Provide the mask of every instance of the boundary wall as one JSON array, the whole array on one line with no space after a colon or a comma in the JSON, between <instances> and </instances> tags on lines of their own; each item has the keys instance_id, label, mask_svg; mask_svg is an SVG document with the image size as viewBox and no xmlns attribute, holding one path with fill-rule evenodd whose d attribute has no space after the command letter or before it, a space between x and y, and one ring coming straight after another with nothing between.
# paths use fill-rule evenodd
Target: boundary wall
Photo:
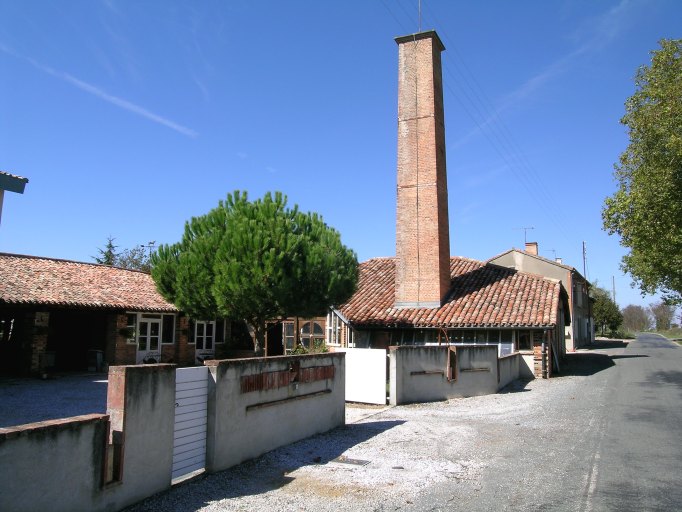
<instances>
[{"instance_id":1,"label":"boundary wall","mask_svg":"<svg viewBox=\"0 0 682 512\"><path fill-rule=\"evenodd\" d=\"M526 357L517 353L497 359L497 346L477 345L457 346L397 346L389 347L390 368L390 405L397 405L416 402L424 402L482 395L493 394L516 379L523 378L533 378L532 368L533 362L531 354L529 363Z\"/></svg>"},{"instance_id":2,"label":"boundary wall","mask_svg":"<svg viewBox=\"0 0 682 512\"><path fill-rule=\"evenodd\" d=\"M115 512L171 487L174 428L176 371L175 364L110 366L106 414L92 414L0 429L0 510L23 512L46 510L54 512ZM340 353L207 362L208 372L206 471L219 471L273 449L344 424L345 357Z\"/></svg>"}]
</instances>

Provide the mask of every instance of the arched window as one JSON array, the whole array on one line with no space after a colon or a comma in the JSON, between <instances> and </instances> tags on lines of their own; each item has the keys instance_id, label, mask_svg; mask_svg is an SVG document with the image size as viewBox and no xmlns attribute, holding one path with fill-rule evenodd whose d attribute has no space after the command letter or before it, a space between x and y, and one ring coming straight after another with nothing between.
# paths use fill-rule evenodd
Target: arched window
<instances>
[{"instance_id":1,"label":"arched window","mask_svg":"<svg viewBox=\"0 0 682 512\"><path fill-rule=\"evenodd\" d=\"M300 332L300 339L301 343L305 348L309 349L324 343L325 334L323 328L320 323L313 321L303 322Z\"/></svg>"}]
</instances>

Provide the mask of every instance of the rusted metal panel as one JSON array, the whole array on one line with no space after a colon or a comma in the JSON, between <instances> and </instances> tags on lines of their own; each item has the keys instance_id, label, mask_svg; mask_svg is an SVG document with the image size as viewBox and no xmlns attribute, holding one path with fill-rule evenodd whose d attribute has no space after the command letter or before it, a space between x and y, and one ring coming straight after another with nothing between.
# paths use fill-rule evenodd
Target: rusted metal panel
<instances>
[{"instance_id":1,"label":"rusted metal panel","mask_svg":"<svg viewBox=\"0 0 682 512\"><path fill-rule=\"evenodd\" d=\"M275 389L288 386L292 382L308 383L321 380L333 379L335 374L335 367L332 365L319 366L306 368L301 368L297 365L292 365L290 369L242 376L240 382L240 392L245 393Z\"/></svg>"}]
</instances>

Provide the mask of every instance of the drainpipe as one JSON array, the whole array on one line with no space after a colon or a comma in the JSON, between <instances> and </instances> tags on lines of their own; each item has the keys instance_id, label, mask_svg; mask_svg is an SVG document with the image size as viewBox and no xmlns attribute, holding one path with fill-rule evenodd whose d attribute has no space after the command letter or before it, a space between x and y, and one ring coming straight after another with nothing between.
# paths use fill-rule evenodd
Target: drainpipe
<instances>
[{"instance_id":1,"label":"drainpipe","mask_svg":"<svg viewBox=\"0 0 682 512\"><path fill-rule=\"evenodd\" d=\"M545 343L544 338L543 336L542 349L542 378L545 379L547 378L547 352L546 341Z\"/></svg>"}]
</instances>

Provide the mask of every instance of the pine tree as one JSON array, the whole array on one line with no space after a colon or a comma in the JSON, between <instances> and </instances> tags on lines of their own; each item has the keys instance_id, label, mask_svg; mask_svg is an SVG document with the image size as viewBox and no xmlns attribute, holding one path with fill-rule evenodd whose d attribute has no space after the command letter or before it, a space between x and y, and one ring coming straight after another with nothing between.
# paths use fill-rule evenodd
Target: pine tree
<instances>
[{"instance_id":1,"label":"pine tree","mask_svg":"<svg viewBox=\"0 0 682 512\"><path fill-rule=\"evenodd\" d=\"M97 263L110 266L115 266L118 254L116 250L118 246L115 246L114 243L115 238L110 236L107 238L107 242L104 249L98 247L99 256L95 256L93 257Z\"/></svg>"},{"instance_id":2,"label":"pine tree","mask_svg":"<svg viewBox=\"0 0 682 512\"><path fill-rule=\"evenodd\" d=\"M253 202L248 201L247 194L236 191L205 215L188 220L181 242L171 245L162 245L152 259L152 276L161 294L179 308L197 319L226 318L245 320L255 334L254 350L259 351L264 347L266 321L287 316L315 316L325 314L329 307L346 301L354 292L358 277L356 254L342 244L339 233L325 224L318 214L300 212L297 206L287 209L287 199L281 193L269 194Z\"/></svg>"}]
</instances>

